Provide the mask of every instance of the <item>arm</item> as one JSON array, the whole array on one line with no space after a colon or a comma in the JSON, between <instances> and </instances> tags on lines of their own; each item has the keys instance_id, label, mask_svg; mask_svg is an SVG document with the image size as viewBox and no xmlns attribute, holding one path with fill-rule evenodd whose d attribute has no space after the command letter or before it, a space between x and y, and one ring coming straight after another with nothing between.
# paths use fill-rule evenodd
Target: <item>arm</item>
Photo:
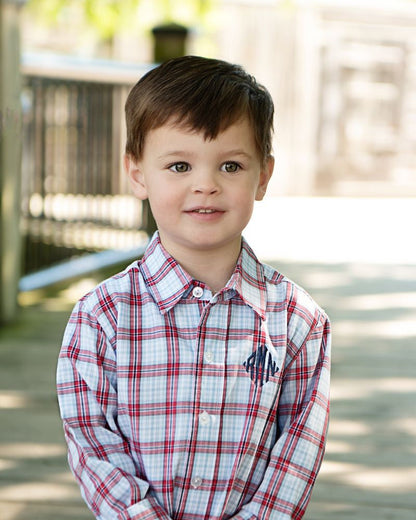
<instances>
[{"instance_id":1,"label":"arm","mask_svg":"<svg viewBox=\"0 0 416 520\"><path fill-rule=\"evenodd\" d=\"M250 502L243 507L238 514L233 517L234 520L300 520L304 515L323 457L328 423L329 407L330 328L326 316L319 316L300 348L288 341L288 348L294 354L284 373L279 404L279 421L280 435L271 453L270 460L262 483Z\"/></svg>"},{"instance_id":2,"label":"arm","mask_svg":"<svg viewBox=\"0 0 416 520\"><path fill-rule=\"evenodd\" d=\"M82 495L95 516L101 520L169 520L169 516L150 494L148 483L138 475L138 470L131 456L128 443L119 430L117 424L116 356L114 347L98 321L92 314L84 311L82 302L75 309L68 323L58 363L57 376L58 397L69 454L68 458L71 469L81 488Z\"/></svg>"}]
</instances>

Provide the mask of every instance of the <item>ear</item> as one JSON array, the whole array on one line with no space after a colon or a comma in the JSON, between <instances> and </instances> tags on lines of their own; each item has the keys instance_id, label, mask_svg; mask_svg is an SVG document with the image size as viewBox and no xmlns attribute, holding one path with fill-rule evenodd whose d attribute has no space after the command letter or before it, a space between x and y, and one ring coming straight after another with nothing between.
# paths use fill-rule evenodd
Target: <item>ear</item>
<instances>
[{"instance_id":1,"label":"ear","mask_svg":"<svg viewBox=\"0 0 416 520\"><path fill-rule=\"evenodd\" d=\"M255 198L256 201L261 201L264 197L266 193L268 184L272 175L274 167L275 161L273 156L269 156L265 164L260 172L260 176Z\"/></svg>"},{"instance_id":2,"label":"ear","mask_svg":"<svg viewBox=\"0 0 416 520\"><path fill-rule=\"evenodd\" d=\"M147 191L144 180L144 176L140 164L140 162L135 160L130 154L125 154L123 157L124 168L128 176L133 193L138 199L143 200L147 199L148 197Z\"/></svg>"}]
</instances>

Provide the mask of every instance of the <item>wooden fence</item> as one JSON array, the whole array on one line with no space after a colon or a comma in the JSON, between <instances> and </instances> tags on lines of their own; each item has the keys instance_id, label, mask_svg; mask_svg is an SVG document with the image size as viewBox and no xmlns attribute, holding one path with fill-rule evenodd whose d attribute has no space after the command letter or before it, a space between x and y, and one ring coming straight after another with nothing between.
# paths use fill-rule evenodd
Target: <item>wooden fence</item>
<instances>
[{"instance_id":1,"label":"wooden fence","mask_svg":"<svg viewBox=\"0 0 416 520\"><path fill-rule=\"evenodd\" d=\"M129 90L146 69L116 65L98 61L88 62L72 58L25 56L23 67L24 76L23 93L24 134L22 166L22 223L25 240L23 273L28 274L83 252L94 252L109 249L129 249L142 242L147 231L147 209L131 195L121 166L124 135L124 102Z\"/></svg>"}]
</instances>

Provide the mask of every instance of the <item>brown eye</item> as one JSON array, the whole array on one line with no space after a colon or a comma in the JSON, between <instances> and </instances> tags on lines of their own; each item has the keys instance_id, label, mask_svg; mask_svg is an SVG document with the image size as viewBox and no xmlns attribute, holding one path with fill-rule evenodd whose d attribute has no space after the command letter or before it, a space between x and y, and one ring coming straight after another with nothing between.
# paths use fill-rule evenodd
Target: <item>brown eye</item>
<instances>
[{"instance_id":1,"label":"brown eye","mask_svg":"<svg viewBox=\"0 0 416 520\"><path fill-rule=\"evenodd\" d=\"M178 162L169 166L169 169L177 173L184 173L190 170L190 167L188 163L184 162Z\"/></svg>"},{"instance_id":2,"label":"brown eye","mask_svg":"<svg viewBox=\"0 0 416 520\"><path fill-rule=\"evenodd\" d=\"M224 171L228 173L235 173L239 171L240 167L240 166L238 163L234 162L227 162L223 164L222 169Z\"/></svg>"}]
</instances>

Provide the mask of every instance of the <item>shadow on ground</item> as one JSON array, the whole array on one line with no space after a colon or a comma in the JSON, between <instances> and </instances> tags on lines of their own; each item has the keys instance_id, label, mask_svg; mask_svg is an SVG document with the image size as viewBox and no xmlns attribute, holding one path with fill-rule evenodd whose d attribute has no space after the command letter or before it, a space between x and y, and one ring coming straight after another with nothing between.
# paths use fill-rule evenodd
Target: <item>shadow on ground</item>
<instances>
[{"instance_id":1,"label":"shadow on ground","mask_svg":"<svg viewBox=\"0 0 416 520\"><path fill-rule=\"evenodd\" d=\"M395 265L391 266L360 264L336 265L288 264L280 267L282 271L308 289L312 295L329 313L333 326L332 404L327 453L305 520L347 519L362 520L416 519L416 416L415 411L416 381L416 265Z\"/></svg>"},{"instance_id":2,"label":"shadow on ground","mask_svg":"<svg viewBox=\"0 0 416 520\"><path fill-rule=\"evenodd\" d=\"M81 500L79 491L67 467L66 453L55 390L55 369L63 331L73 304L65 297L48 295L37 303L37 295L31 294L35 303L24 305L16 322L0 330L0 520L81 520L93 518Z\"/></svg>"},{"instance_id":3,"label":"shadow on ground","mask_svg":"<svg viewBox=\"0 0 416 520\"><path fill-rule=\"evenodd\" d=\"M305 520L408 520L416 518L416 420L415 407L416 385L416 265L404 265L332 264L278 263L279 270L305 287L327 311L333 324L332 410L327 453ZM18 322L0 330L0 506L1 520L92 520L91 515L81 500L79 491L66 465L66 454L55 394L55 369L62 333L75 297L79 297L94 280L87 280L41 299L25 300Z\"/></svg>"}]
</instances>

